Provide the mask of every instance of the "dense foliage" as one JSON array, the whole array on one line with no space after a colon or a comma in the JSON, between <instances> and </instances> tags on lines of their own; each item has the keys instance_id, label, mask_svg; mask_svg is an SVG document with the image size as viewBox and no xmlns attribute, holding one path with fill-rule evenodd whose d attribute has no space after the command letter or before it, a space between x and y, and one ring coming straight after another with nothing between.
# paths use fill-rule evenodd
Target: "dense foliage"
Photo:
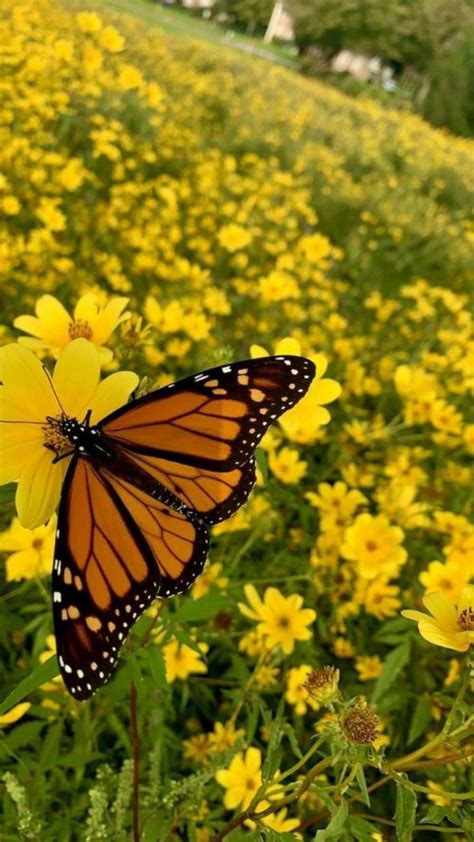
<instances>
[{"instance_id":1,"label":"dense foliage","mask_svg":"<svg viewBox=\"0 0 474 842\"><path fill-rule=\"evenodd\" d=\"M311 396L266 437L259 454L260 484L238 515L214 529L209 564L190 594L157 605L136 625L116 677L89 704L74 703L55 674L49 583L55 522L25 531L14 517L13 486L5 486L1 536L2 700L0 751L4 842L20 838L56 842L130 839L132 775L131 682L137 686L142 840L279 839L314 838L370 841L396 825L399 840L441 826L465 839L472 832L472 717L469 710L467 653L473 636L472 568L474 529L468 519L473 486L473 339L468 297L474 230L465 215L472 171L472 144L433 130L420 119L391 112L273 67L206 46L167 38L127 18L43 0L33 4L5 0L0 17L2 51L0 155L0 272L3 306L2 346L20 339L49 365L73 337L85 337L100 348L104 376L123 368L140 375L139 393L215 363L274 351L303 353L315 358L319 376ZM421 596L436 619L418 619L423 637L399 610L421 608Z\"/></svg>"}]
</instances>

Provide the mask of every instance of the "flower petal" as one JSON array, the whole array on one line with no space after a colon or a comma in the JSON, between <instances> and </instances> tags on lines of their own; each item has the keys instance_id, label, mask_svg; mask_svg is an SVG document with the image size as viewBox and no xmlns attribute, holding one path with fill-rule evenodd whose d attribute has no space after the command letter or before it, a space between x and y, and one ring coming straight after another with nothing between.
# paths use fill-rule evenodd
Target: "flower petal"
<instances>
[{"instance_id":1,"label":"flower petal","mask_svg":"<svg viewBox=\"0 0 474 842\"><path fill-rule=\"evenodd\" d=\"M292 355L299 356L301 353L301 346L298 340L294 338L290 337L285 337L276 344L275 351L275 355L286 355L284 356Z\"/></svg>"},{"instance_id":2,"label":"flower petal","mask_svg":"<svg viewBox=\"0 0 474 842\"><path fill-rule=\"evenodd\" d=\"M422 600L424 605L437 621L448 629L458 630L458 625L457 623L458 615L455 607L449 598L444 594L440 592L431 592L424 595Z\"/></svg>"},{"instance_id":3,"label":"flower petal","mask_svg":"<svg viewBox=\"0 0 474 842\"><path fill-rule=\"evenodd\" d=\"M36 459L25 466L20 476L16 494L16 506L20 522L25 528L33 529L41 525L53 515L59 500L64 475L70 460L65 459L55 464L52 461L53 454L43 447L43 451L38 453Z\"/></svg>"},{"instance_id":4,"label":"flower petal","mask_svg":"<svg viewBox=\"0 0 474 842\"><path fill-rule=\"evenodd\" d=\"M109 301L102 313L99 314L94 329L94 341L98 344L103 344L109 339L112 333L118 325L130 317L130 313L123 312L128 303L128 298L116 297Z\"/></svg>"},{"instance_id":5,"label":"flower petal","mask_svg":"<svg viewBox=\"0 0 474 842\"><path fill-rule=\"evenodd\" d=\"M315 399L317 403L322 405L330 403L337 399L340 395L342 391L340 384L332 379L326 378L322 380L318 379L314 382L314 387L311 396Z\"/></svg>"},{"instance_id":6,"label":"flower petal","mask_svg":"<svg viewBox=\"0 0 474 842\"><path fill-rule=\"evenodd\" d=\"M108 415L118 408L126 404L130 395L137 386L139 381L138 376L132 372L123 371L111 374L100 383L90 405L92 411L91 422L94 424Z\"/></svg>"},{"instance_id":7,"label":"flower petal","mask_svg":"<svg viewBox=\"0 0 474 842\"><path fill-rule=\"evenodd\" d=\"M468 585L463 588L459 597L458 606L458 611L460 612L464 611L469 608L474 609L474 585Z\"/></svg>"},{"instance_id":8,"label":"flower petal","mask_svg":"<svg viewBox=\"0 0 474 842\"><path fill-rule=\"evenodd\" d=\"M255 344L250 347L250 352L252 359L254 358L258 358L268 356L268 352L264 347L257 344Z\"/></svg>"},{"instance_id":9,"label":"flower petal","mask_svg":"<svg viewBox=\"0 0 474 842\"><path fill-rule=\"evenodd\" d=\"M0 716L0 726L4 726L12 724L19 720L23 716L24 716L31 706L31 703L27 702L22 702L13 707L6 713Z\"/></svg>"},{"instance_id":10,"label":"flower petal","mask_svg":"<svg viewBox=\"0 0 474 842\"><path fill-rule=\"evenodd\" d=\"M51 295L43 295L37 301L35 310L38 317L42 324L41 333L36 334L48 340L49 343L58 347L62 347L70 341L69 328L72 320L67 311L58 299Z\"/></svg>"},{"instance_id":11,"label":"flower petal","mask_svg":"<svg viewBox=\"0 0 474 842\"><path fill-rule=\"evenodd\" d=\"M2 424L0 435L0 485L18 480L21 473L26 464L35 458L38 453L43 450L43 433L40 425L32 424L10 424Z\"/></svg>"},{"instance_id":12,"label":"flower petal","mask_svg":"<svg viewBox=\"0 0 474 842\"><path fill-rule=\"evenodd\" d=\"M49 379L39 359L29 350L16 343L11 343L0 348L0 378L5 392L2 397L15 403L21 409L22 415L17 420L33 420L44 421L47 415L55 412L56 403Z\"/></svg>"},{"instance_id":13,"label":"flower petal","mask_svg":"<svg viewBox=\"0 0 474 842\"><path fill-rule=\"evenodd\" d=\"M310 358L316 366L316 378L321 379L324 375L327 369L328 361L325 355L321 354L310 355Z\"/></svg>"},{"instance_id":14,"label":"flower petal","mask_svg":"<svg viewBox=\"0 0 474 842\"><path fill-rule=\"evenodd\" d=\"M422 620L419 625L420 634L429 642L442 647L452 649L456 651L467 651L469 648L469 641L463 638L461 633L457 632L451 634L440 628L439 625L428 620Z\"/></svg>"},{"instance_id":15,"label":"flower petal","mask_svg":"<svg viewBox=\"0 0 474 842\"><path fill-rule=\"evenodd\" d=\"M98 385L100 376L100 365L98 352L94 344L83 338L79 338L68 344L59 355L53 377L53 384L66 414L81 420L85 413L90 407Z\"/></svg>"}]
</instances>

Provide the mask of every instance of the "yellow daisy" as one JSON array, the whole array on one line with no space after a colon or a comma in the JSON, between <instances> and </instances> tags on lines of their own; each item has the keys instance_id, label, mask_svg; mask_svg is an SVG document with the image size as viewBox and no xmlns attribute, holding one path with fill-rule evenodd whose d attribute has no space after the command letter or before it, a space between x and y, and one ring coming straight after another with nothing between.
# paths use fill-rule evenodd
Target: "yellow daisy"
<instances>
[{"instance_id":1,"label":"yellow daisy","mask_svg":"<svg viewBox=\"0 0 474 842\"><path fill-rule=\"evenodd\" d=\"M439 592L427 593L423 598L423 604L430 612L432 616L419 611L407 610L401 612L403 616L417 622L420 634L429 642L439 646L461 652L467 651L474 642L474 585L464 587L459 597L455 602L446 595Z\"/></svg>"},{"instance_id":2,"label":"yellow daisy","mask_svg":"<svg viewBox=\"0 0 474 842\"><path fill-rule=\"evenodd\" d=\"M60 353L52 377L31 351L15 343L0 347L0 380L3 385L0 389L0 484L17 481L16 506L20 522L25 528L34 529L50 519L58 503L62 484L70 459L66 457L54 462L61 444L53 421L63 416L84 420L87 410L91 410L91 424L95 423L125 403L138 382L138 377L130 372L113 373L100 383L100 363L98 349L85 339L76 339Z\"/></svg>"},{"instance_id":3,"label":"yellow daisy","mask_svg":"<svg viewBox=\"0 0 474 842\"><path fill-rule=\"evenodd\" d=\"M119 324L130 317L130 312L123 312L128 302L128 298L114 297L104 306L100 308L94 294L87 294L80 298L75 307L73 317L69 314L61 302L52 295L44 295L39 298L35 308L36 316L22 315L14 319L14 326L18 329L29 333L32 337L19 337L19 343L32 350L57 356L59 352L73 340L81 337L90 341L98 347L101 364L109 363L114 353L108 348L104 347Z\"/></svg>"},{"instance_id":4,"label":"yellow daisy","mask_svg":"<svg viewBox=\"0 0 474 842\"><path fill-rule=\"evenodd\" d=\"M240 602L239 607L242 614L251 619L258 621L257 631L263 638L268 649L280 647L287 656L293 652L296 641L310 639L311 633L308 627L316 620L316 611L302 608L303 598L296 593L286 597L276 588L272 587L266 589L262 602L256 589L253 585L248 584L244 588L244 592L250 607Z\"/></svg>"},{"instance_id":5,"label":"yellow daisy","mask_svg":"<svg viewBox=\"0 0 474 842\"><path fill-rule=\"evenodd\" d=\"M7 581L32 578L50 573L53 555L56 525L56 518L52 518L47 525L40 526L33 530L25 529L17 518L14 518L8 530L0 534L0 551L10 553L6 560L6 577Z\"/></svg>"}]
</instances>

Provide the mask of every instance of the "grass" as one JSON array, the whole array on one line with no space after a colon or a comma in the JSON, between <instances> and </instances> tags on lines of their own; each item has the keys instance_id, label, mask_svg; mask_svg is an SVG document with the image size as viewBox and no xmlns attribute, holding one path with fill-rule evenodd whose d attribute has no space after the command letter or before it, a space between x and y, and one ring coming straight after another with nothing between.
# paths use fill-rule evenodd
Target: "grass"
<instances>
[{"instance_id":1,"label":"grass","mask_svg":"<svg viewBox=\"0 0 474 842\"><path fill-rule=\"evenodd\" d=\"M234 48L256 57L276 62L295 69L296 65L295 58L287 47L281 45L265 44L261 39L251 38L240 34L230 29L226 30L214 22L202 20L178 8L165 7L145 0L103 0L105 5L117 11L132 15L153 26L157 26L172 34L206 41L215 45Z\"/></svg>"}]
</instances>

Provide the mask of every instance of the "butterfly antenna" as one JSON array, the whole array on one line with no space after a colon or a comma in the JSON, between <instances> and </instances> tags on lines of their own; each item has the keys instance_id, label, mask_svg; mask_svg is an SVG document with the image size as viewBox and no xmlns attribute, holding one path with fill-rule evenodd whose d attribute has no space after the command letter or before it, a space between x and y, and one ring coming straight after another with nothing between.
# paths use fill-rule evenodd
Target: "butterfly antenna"
<instances>
[{"instance_id":1,"label":"butterfly antenna","mask_svg":"<svg viewBox=\"0 0 474 842\"><path fill-rule=\"evenodd\" d=\"M88 409L84 418L83 425L86 425L84 426L89 427L90 425L90 420L92 412L92 409Z\"/></svg>"},{"instance_id":2,"label":"butterfly antenna","mask_svg":"<svg viewBox=\"0 0 474 842\"><path fill-rule=\"evenodd\" d=\"M54 395L61 411L62 415L66 417L67 415L56 391L53 382L52 378L47 368L43 365L43 369L47 377Z\"/></svg>"}]
</instances>

